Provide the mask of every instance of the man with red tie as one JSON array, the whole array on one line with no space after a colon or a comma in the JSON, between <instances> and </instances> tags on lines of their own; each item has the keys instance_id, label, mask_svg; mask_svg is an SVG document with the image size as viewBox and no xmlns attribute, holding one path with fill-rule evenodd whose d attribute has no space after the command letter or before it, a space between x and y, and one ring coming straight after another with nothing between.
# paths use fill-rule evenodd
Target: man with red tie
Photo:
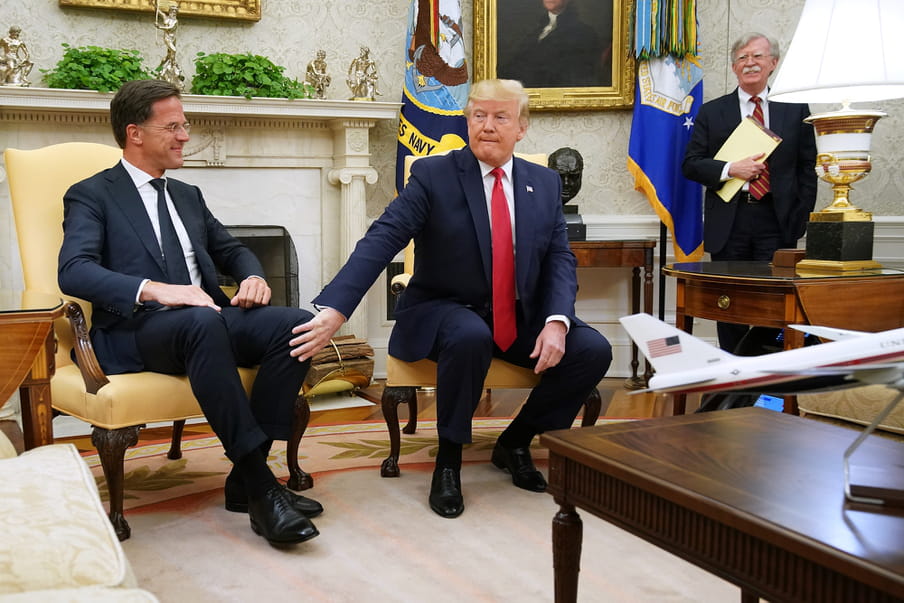
<instances>
[{"instance_id":1,"label":"man with red tie","mask_svg":"<svg viewBox=\"0 0 904 603\"><path fill-rule=\"evenodd\" d=\"M343 268L313 301L321 310L312 320L295 328L292 354L303 362L323 347L352 312L383 269L414 238L416 251L414 274L395 308L396 323L389 342L389 354L410 363L427 357L437 362L437 408L439 447L429 497L430 508L443 517L456 517L464 511L460 474L462 445L471 442L471 419L481 396L484 379L493 356L532 369L543 377L508 428L499 437L492 455L494 465L509 472L515 486L542 493L547 483L533 463L528 447L535 436L543 431L570 427L585 399L603 377L612 359L609 341L575 316L576 262L568 244L561 202L561 179L556 171L513 157L515 143L524 137L528 124L528 98L521 83L511 80L487 80L473 84L465 111L470 143L463 149L414 162L407 186L361 239Z\"/></svg>"},{"instance_id":2,"label":"man with red tie","mask_svg":"<svg viewBox=\"0 0 904 603\"><path fill-rule=\"evenodd\" d=\"M781 248L796 247L798 239L804 234L809 213L813 210L816 196L815 140L812 126L802 121L811 113L807 105L768 101L768 81L781 56L777 42L760 33L747 33L732 46L732 69L737 78L738 88L726 95L704 103L699 110L684 157L683 172L686 177L705 185L704 246L714 260L748 260L771 261L774 251ZM731 162L716 160L714 156L741 121L749 115L780 136L782 140L766 161L761 154ZM720 346L732 352L747 330L748 326L719 322L718 327ZM741 190L728 202L723 201L716 193L729 178L739 178L746 181Z\"/></svg>"}]
</instances>

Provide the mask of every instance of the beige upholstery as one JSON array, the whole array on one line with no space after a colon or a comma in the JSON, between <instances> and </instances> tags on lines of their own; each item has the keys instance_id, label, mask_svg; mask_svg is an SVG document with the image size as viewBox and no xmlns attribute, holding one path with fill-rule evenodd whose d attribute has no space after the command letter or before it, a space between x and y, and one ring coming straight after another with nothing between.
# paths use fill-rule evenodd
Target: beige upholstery
<instances>
[{"instance_id":1,"label":"beige upholstery","mask_svg":"<svg viewBox=\"0 0 904 603\"><path fill-rule=\"evenodd\" d=\"M76 417L94 426L92 442L98 447L110 493L110 518L121 540L129 537L130 529L122 513L122 474L125 449L137 442L138 430L147 423L176 421L170 458L180 458L179 444L185 419L203 417L186 377L147 372L106 376L100 369L87 335L90 319L90 303L70 298L66 318L59 319L54 326L57 338L56 373L51 381L52 407L62 413ZM69 186L115 164L121 157L120 149L102 144L72 142L54 145L35 150L6 149L4 155L26 289L61 295L57 282L58 253L62 242L63 197ZM306 401L302 399L296 413L293 440L296 449L309 417ZM299 469L296 459L289 458L292 488L311 487L311 477ZM248 393L257 370L240 368L240 377ZM76 340L86 357L76 366L70 357Z\"/></svg>"},{"instance_id":2,"label":"beige upholstery","mask_svg":"<svg viewBox=\"0 0 904 603\"><path fill-rule=\"evenodd\" d=\"M854 388L797 395L800 414L813 415L852 422L862 425L869 425L874 419L900 392L896 389L882 385L869 385ZM898 404L877 428L904 436L904 402Z\"/></svg>"},{"instance_id":3,"label":"beige upholstery","mask_svg":"<svg viewBox=\"0 0 904 603\"><path fill-rule=\"evenodd\" d=\"M4 601L119 601L153 602L158 600L150 593L138 588L131 568L103 507L93 475L72 444L43 446L17 456L8 454L9 440L0 432L0 498L3 502L0 516L0 598Z\"/></svg>"},{"instance_id":4,"label":"beige upholstery","mask_svg":"<svg viewBox=\"0 0 904 603\"><path fill-rule=\"evenodd\" d=\"M381 401L382 409L390 435L390 454L383 462L380 473L384 477L395 477L399 475L398 460L400 449L398 406L403 403L409 406L409 419L403 430L407 435L416 431L417 410L416 387L436 387L436 363L428 359L408 363L388 355L386 384ZM486 390L532 388L539 382L539 377L532 370L517 366L494 357L483 386ZM406 248L404 254L404 272L394 277L391 284L393 293L398 294L404 290L413 273L415 248L412 240ZM599 416L601 403L598 392L594 390L585 405L583 424L594 424ZM517 157L545 166L547 162L547 154L525 154L515 153ZM405 161L404 178L407 183L411 166L421 156L406 156Z\"/></svg>"}]
</instances>

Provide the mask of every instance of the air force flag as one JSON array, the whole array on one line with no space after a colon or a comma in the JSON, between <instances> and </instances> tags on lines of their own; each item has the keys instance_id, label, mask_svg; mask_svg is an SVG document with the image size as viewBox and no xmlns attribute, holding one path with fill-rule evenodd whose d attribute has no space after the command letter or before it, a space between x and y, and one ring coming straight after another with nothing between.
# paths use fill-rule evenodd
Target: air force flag
<instances>
[{"instance_id":1,"label":"air force flag","mask_svg":"<svg viewBox=\"0 0 904 603\"><path fill-rule=\"evenodd\" d=\"M662 222L667 226L673 237L675 261L697 261L703 256L703 219L702 186L683 177L681 165L697 112L702 102L703 86L702 81L703 73L697 57L689 56L683 59L666 56L637 62L637 82L627 164L635 182L635 189L643 192Z\"/></svg>"}]
</instances>

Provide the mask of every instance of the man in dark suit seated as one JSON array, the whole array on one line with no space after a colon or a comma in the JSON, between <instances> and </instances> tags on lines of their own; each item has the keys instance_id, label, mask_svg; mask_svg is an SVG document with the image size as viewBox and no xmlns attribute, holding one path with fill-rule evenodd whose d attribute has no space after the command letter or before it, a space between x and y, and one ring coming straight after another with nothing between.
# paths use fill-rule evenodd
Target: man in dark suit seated
<instances>
[{"instance_id":1,"label":"man in dark suit seated","mask_svg":"<svg viewBox=\"0 0 904 603\"><path fill-rule=\"evenodd\" d=\"M776 249L796 247L798 239L804 234L809 213L813 210L816 198L815 139L812 125L802 122L810 113L807 105L769 101L767 83L780 58L780 50L777 42L760 33L749 33L737 40L732 47L732 69L737 78L738 88L728 94L703 104L698 113L683 161L683 172L686 177L705 185L704 247L714 260L747 260L770 261ZM750 115L783 139L766 161L761 154L730 162L715 160L715 155L742 120ZM732 352L748 330L747 325L720 322L717 326L720 347ZM727 203L716 194L730 177L746 181L741 190Z\"/></svg>"},{"instance_id":2,"label":"man in dark suit seated","mask_svg":"<svg viewBox=\"0 0 904 603\"><path fill-rule=\"evenodd\" d=\"M533 464L529 450L533 438L544 431L570 427L585 399L601 380L611 361L611 347L602 335L575 317L576 261L568 243L561 201L561 178L555 171L512 156L515 145L525 135L528 124L528 97L521 84L512 80L487 80L473 84L465 110L470 145L445 155L423 158L413 164L408 185L370 228L340 271L313 302L321 311L309 322L296 327L292 353L304 362L325 345L352 312L386 265L414 238L416 251L414 275L397 303L389 350L393 356L410 363L427 357L438 363L436 399L439 445L429 498L430 507L442 517L456 517L464 511L460 474L462 445L471 442L471 419L482 394L483 383L493 356L532 369L543 376L513 421L498 439L492 455L494 465L510 472L514 485L532 491L545 491L546 480Z\"/></svg>"},{"instance_id":3,"label":"man in dark suit seated","mask_svg":"<svg viewBox=\"0 0 904 603\"><path fill-rule=\"evenodd\" d=\"M277 482L266 461L273 440L290 437L295 402L309 365L290 356L288 347L292 327L311 318L310 312L294 308L268 306L271 294L258 259L212 216L198 188L165 176L165 170L181 167L190 127L184 115L179 90L173 84L153 79L125 83L110 102L113 134L123 153L122 162L71 187L64 197L64 238L59 257L59 286L64 293L90 301L93 307L92 340L102 368L110 374L144 371L186 375L208 421L234 465L225 482L225 508L249 514L252 529L273 544L289 544L311 539L319 533L309 518L323 511L319 502L292 493ZM243 389L236 367L261 365L249 400ZM230 300L218 286L216 268L240 284L236 295Z\"/></svg>"}]
</instances>

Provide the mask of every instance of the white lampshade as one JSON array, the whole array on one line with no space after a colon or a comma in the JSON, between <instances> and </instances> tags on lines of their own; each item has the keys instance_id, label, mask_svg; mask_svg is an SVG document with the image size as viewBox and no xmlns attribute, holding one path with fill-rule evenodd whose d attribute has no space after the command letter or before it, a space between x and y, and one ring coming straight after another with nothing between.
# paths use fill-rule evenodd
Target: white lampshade
<instances>
[{"instance_id":1,"label":"white lampshade","mask_svg":"<svg viewBox=\"0 0 904 603\"><path fill-rule=\"evenodd\" d=\"M904 62L901 49L904 36L904 0L807 0L789 48L780 65L769 94L769 101L817 103L844 103L873 101L904 97Z\"/></svg>"}]
</instances>

